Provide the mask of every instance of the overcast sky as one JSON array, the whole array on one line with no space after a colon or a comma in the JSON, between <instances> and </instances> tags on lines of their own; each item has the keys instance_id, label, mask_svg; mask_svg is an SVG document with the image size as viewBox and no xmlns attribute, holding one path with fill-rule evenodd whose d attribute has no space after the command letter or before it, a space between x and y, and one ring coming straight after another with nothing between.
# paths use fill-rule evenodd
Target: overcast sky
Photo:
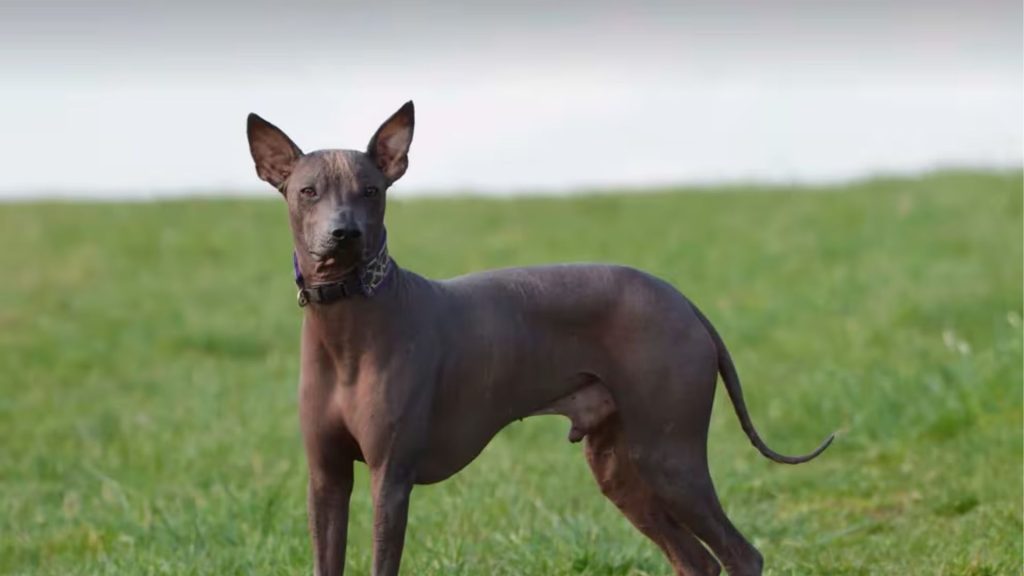
<instances>
[{"instance_id":1,"label":"overcast sky","mask_svg":"<svg viewBox=\"0 0 1024 576\"><path fill-rule=\"evenodd\" d=\"M144 195L186 192L273 194L255 178L244 135L245 114L253 110L287 131L302 148L362 148L378 124L409 98L417 104L417 129L409 171L399 185L405 192L562 190L580 187L747 180L808 181L847 179L880 172L911 172L945 165L1020 166L1023 148L1022 9L1019 0L874 1L562 2L518 2L501 7L475 2L370 3L349 9L340 3L96 2L6 1L0 3L0 196L75 195Z\"/></svg>"}]
</instances>

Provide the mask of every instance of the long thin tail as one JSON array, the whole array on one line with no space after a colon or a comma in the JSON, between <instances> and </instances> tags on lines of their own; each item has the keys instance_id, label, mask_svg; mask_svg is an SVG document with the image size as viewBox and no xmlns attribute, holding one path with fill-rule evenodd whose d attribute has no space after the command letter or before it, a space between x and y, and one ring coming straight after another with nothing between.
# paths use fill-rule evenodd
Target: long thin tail
<instances>
[{"instance_id":1,"label":"long thin tail","mask_svg":"<svg viewBox=\"0 0 1024 576\"><path fill-rule=\"evenodd\" d=\"M766 445L757 432L751 420L743 398L740 382L730 355L723 341L711 323L694 304L693 309L697 316L710 334L717 349L718 359L718 365L725 387L734 407L742 428L752 443L762 455L776 462L788 464L800 464L814 459L830 446L835 437L834 433L829 435L813 452L800 456L788 456L777 453Z\"/></svg>"}]
</instances>

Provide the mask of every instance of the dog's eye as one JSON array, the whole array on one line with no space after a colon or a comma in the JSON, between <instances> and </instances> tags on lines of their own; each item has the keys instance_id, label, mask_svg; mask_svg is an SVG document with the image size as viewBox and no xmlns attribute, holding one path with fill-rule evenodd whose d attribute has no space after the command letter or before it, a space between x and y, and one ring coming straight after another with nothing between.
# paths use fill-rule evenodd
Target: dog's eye
<instances>
[{"instance_id":1,"label":"dog's eye","mask_svg":"<svg viewBox=\"0 0 1024 576\"><path fill-rule=\"evenodd\" d=\"M378 195L379 191L378 187L372 186L368 186L364 188L363 193L365 197L374 197Z\"/></svg>"},{"instance_id":2,"label":"dog's eye","mask_svg":"<svg viewBox=\"0 0 1024 576\"><path fill-rule=\"evenodd\" d=\"M314 198L317 194L315 188L311 187L305 187L300 190L301 195L306 198Z\"/></svg>"}]
</instances>

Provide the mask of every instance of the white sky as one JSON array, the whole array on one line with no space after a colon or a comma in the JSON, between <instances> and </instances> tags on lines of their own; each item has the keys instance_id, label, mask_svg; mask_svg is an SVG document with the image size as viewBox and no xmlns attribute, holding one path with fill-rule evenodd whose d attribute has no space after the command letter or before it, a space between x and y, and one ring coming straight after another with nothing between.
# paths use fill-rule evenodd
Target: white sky
<instances>
[{"instance_id":1,"label":"white sky","mask_svg":"<svg viewBox=\"0 0 1024 576\"><path fill-rule=\"evenodd\" d=\"M253 110L286 130L302 148L361 148L379 123L408 98L417 102L417 128L409 171L399 186L405 193L472 190L484 193L735 180L810 181L845 179L880 172L908 172L949 165L1020 166L1024 147L1021 4L1001 1L805 2L641 2L628 5L568 2L553 10L540 3L518 3L515 9L453 3L354 9L312 3L300 5L92 2L5 2L0 9L0 117L1 197L53 195L114 197L182 193L273 193L256 179L244 138L244 115Z\"/></svg>"}]
</instances>

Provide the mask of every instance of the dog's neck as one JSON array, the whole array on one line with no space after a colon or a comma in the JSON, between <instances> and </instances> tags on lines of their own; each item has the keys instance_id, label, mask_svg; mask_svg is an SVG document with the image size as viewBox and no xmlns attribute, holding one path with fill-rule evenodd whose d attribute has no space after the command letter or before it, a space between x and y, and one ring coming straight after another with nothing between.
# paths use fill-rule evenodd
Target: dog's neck
<instances>
[{"instance_id":1,"label":"dog's neck","mask_svg":"<svg viewBox=\"0 0 1024 576\"><path fill-rule=\"evenodd\" d=\"M302 289L300 285L300 305L304 311L303 332L304 346L317 351L336 370L350 370L364 362L373 362L389 354L389 346L373 346L374 342L391 342L389 338L382 338L407 316L401 312L407 275L389 256L383 233L373 257L361 259L359 263L341 270L333 270L328 274L316 273L314 268L304 268L310 262L301 262L296 268L296 282L306 283L306 291L319 285L347 282L362 289L364 283L371 289L349 296L336 299L328 303L309 302L303 306L301 302ZM301 273L305 270L313 271L314 275L306 276ZM319 284L308 283L307 278L314 278Z\"/></svg>"},{"instance_id":2,"label":"dog's neck","mask_svg":"<svg viewBox=\"0 0 1024 576\"><path fill-rule=\"evenodd\" d=\"M381 234L376 249L363 251L359 260L348 266L339 267L337 262L332 263L333 270L321 270L320 264L307 262L302 266L297 252L293 252L293 266L296 284L298 288L298 303L301 308L310 305L318 306L328 306L347 300L371 298L378 294L391 277L396 273L396 266L389 254L386 239L386 230ZM313 273L307 276L303 271L303 267L313 266Z\"/></svg>"}]
</instances>

